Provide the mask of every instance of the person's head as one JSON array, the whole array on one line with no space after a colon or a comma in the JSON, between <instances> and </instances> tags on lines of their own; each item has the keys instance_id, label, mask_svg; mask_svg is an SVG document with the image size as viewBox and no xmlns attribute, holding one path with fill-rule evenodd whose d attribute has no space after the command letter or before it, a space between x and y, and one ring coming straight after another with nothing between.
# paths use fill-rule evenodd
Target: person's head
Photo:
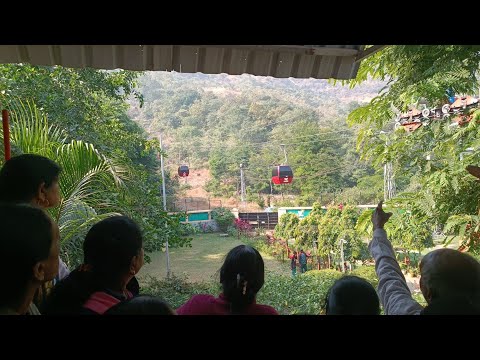
<instances>
[{"instance_id":1,"label":"person's head","mask_svg":"<svg viewBox=\"0 0 480 360\"><path fill-rule=\"evenodd\" d=\"M34 291L44 282L51 280L57 275L59 264L59 234L58 227L46 213L41 209L24 204L0 204L0 226L2 233L0 237L0 254L2 258L0 262L0 272L5 275L2 281L2 294L0 298L0 307L7 307L17 310L20 306L24 305L29 293L33 296Z\"/></svg>"},{"instance_id":2,"label":"person's head","mask_svg":"<svg viewBox=\"0 0 480 360\"><path fill-rule=\"evenodd\" d=\"M424 256L420 264L420 271L421 275L420 282L420 287L424 297L428 304L443 299L455 297L456 298L463 298L470 302L477 304L480 299L480 264L476 259L469 255L455 250L443 248L431 252Z\"/></svg>"},{"instance_id":3,"label":"person's head","mask_svg":"<svg viewBox=\"0 0 480 360\"><path fill-rule=\"evenodd\" d=\"M141 295L119 303L108 310L104 315L176 315L176 313L167 303L160 299L152 296Z\"/></svg>"},{"instance_id":4,"label":"person's head","mask_svg":"<svg viewBox=\"0 0 480 360\"><path fill-rule=\"evenodd\" d=\"M302 253L304 253L304 250L302 249L299 251Z\"/></svg>"},{"instance_id":5,"label":"person's head","mask_svg":"<svg viewBox=\"0 0 480 360\"><path fill-rule=\"evenodd\" d=\"M104 219L93 226L88 232L83 245L84 255L84 262L99 279L107 285L115 284L124 279L128 282L141 268L144 262L143 240L140 228L134 221L125 216L115 216Z\"/></svg>"},{"instance_id":6,"label":"person's head","mask_svg":"<svg viewBox=\"0 0 480 360\"><path fill-rule=\"evenodd\" d=\"M77 313L94 292L101 291L108 289L121 292L126 290L126 286L143 265L144 260L143 241L141 231L137 224L129 218L124 216L114 216L105 219L93 225L87 234L83 245L84 257L84 263L78 268L71 272L69 276L54 287L47 301L44 312L46 314L62 314Z\"/></svg>"},{"instance_id":7,"label":"person's head","mask_svg":"<svg viewBox=\"0 0 480 360\"><path fill-rule=\"evenodd\" d=\"M262 287L264 283L264 262L259 252L255 249L246 245L239 245L229 251L223 264L220 270L220 282L223 288L223 293L226 298L231 304L232 313L241 313L246 307L254 302L257 293Z\"/></svg>"},{"instance_id":8,"label":"person's head","mask_svg":"<svg viewBox=\"0 0 480 360\"><path fill-rule=\"evenodd\" d=\"M372 285L365 280L356 276L343 276L334 283L327 293L326 302L326 315L380 315L380 305L377 293Z\"/></svg>"},{"instance_id":9,"label":"person's head","mask_svg":"<svg viewBox=\"0 0 480 360\"><path fill-rule=\"evenodd\" d=\"M58 181L61 170L60 166L53 161L45 157L34 154L23 154L12 158L5 162L0 171L0 201L11 203L29 203L43 208L47 208L56 206L60 203L61 197Z\"/></svg>"}]
</instances>

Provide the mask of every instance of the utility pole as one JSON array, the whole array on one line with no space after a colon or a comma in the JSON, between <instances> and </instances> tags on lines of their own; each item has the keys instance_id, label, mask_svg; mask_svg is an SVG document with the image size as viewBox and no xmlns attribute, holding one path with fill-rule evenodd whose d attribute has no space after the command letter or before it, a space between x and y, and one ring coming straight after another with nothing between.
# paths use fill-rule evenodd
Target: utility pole
<instances>
[{"instance_id":1,"label":"utility pole","mask_svg":"<svg viewBox=\"0 0 480 360\"><path fill-rule=\"evenodd\" d=\"M391 198L395 197L396 193L396 188L394 180L393 169L392 163L390 162L384 164L384 199L387 200L391 199Z\"/></svg>"},{"instance_id":2,"label":"utility pole","mask_svg":"<svg viewBox=\"0 0 480 360\"><path fill-rule=\"evenodd\" d=\"M344 254L344 250L343 246L345 242L346 244L346 240L342 239L340 239L340 245L341 263L341 267L343 274L345 271L345 265Z\"/></svg>"},{"instance_id":3,"label":"utility pole","mask_svg":"<svg viewBox=\"0 0 480 360\"><path fill-rule=\"evenodd\" d=\"M162 186L163 206L165 212L167 212L166 199L165 178L164 170L163 149L162 138L162 134L160 133L159 137L161 154L160 152L160 156L161 164ZM166 244L166 258L167 274L167 278L170 278L170 265L169 250L168 237L167 235Z\"/></svg>"},{"instance_id":4,"label":"utility pole","mask_svg":"<svg viewBox=\"0 0 480 360\"><path fill-rule=\"evenodd\" d=\"M282 148L284 153L285 159L285 165L289 164L288 163L287 154L285 148L285 144L280 144L280 145Z\"/></svg>"},{"instance_id":5,"label":"utility pole","mask_svg":"<svg viewBox=\"0 0 480 360\"><path fill-rule=\"evenodd\" d=\"M391 162L389 161L390 162L385 162L384 167L384 201L386 201L396 196L396 188L394 179L393 166ZM385 143L385 147L387 148L389 144L389 141L388 136ZM381 130L380 134L389 134L386 132Z\"/></svg>"},{"instance_id":6,"label":"utility pole","mask_svg":"<svg viewBox=\"0 0 480 360\"><path fill-rule=\"evenodd\" d=\"M241 184L241 199L243 207L245 208L246 206L245 202L246 198L246 189L245 185L243 168L243 164L241 162L240 166Z\"/></svg>"}]
</instances>

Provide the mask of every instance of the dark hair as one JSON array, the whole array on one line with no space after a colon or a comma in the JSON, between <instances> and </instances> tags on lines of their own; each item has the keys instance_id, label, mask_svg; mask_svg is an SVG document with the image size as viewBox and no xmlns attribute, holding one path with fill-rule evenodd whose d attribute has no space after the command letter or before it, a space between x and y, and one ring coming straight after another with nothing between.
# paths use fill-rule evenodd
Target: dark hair
<instances>
[{"instance_id":1,"label":"dark hair","mask_svg":"<svg viewBox=\"0 0 480 360\"><path fill-rule=\"evenodd\" d=\"M0 204L0 226L2 233L0 237L0 253L1 257L0 266L0 273L4 275L1 287L0 306L12 306L19 302L25 294L28 282L33 278L33 268L35 264L48 258L51 251L53 237L52 222L50 218L43 210L24 204Z\"/></svg>"},{"instance_id":2,"label":"dark hair","mask_svg":"<svg viewBox=\"0 0 480 360\"><path fill-rule=\"evenodd\" d=\"M328 291L326 298L326 315L380 315L380 305L377 293L372 285L362 278L355 276L343 276L332 285Z\"/></svg>"},{"instance_id":3,"label":"dark hair","mask_svg":"<svg viewBox=\"0 0 480 360\"><path fill-rule=\"evenodd\" d=\"M223 264L220 270L220 281L222 284L224 297L231 303L231 313L242 313L255 299L257 293L262 287L264 283L264 262L259 252L252 247L245 245L239 245L229 251Z\"/></svg>"},{"instance_id":4,"label":"dark hair","mask_svg":"<svg viewBox=\"0 0 480 360\"><path fill-rule=\"evenodd\" d=\"M105 315L176 315L175 311L164 301L158 298L152 296L142 295L133 298L119 303L112 307L107 311L106 310Z\"/></svg>"},{"instance_id":5,"label":"dark hair","mask_svg":"<svg viewBox=\"0 0 480 360\"><path fill-rule=\"evenodd\" d=\"M34 154L24 154L8 159L0 170L0 201L12 203L30 203L36 194L40 185L44 182L47 189L52 183L58 179L61 169L59 165L46 157Z\"/></svg>"},{"instance_id":6,"label":"dark hair","mask_svg":"<svg viewBox=\"0 0 480 360\"><path fill-rule=\"evenodd\" d=\"M124 216L115 216L103 220L92 226L87 234L83 245L84 255L84 263L92 268L88 271L80 271L83 269L75 269L53 289L48 299L44 310L44 314L62 314L77 313L81 310L83 305L95 291L102 291L118 282L123 275L128 272L133 257L138 255L142 248L142 236L141 231L137 224L129 218Z\"/></svg>"},{"instance_id":7,"label":"dark hair","mask_svg":"<svg viewBox=\"0 0 480 360\"><path fill-rule=\"evenodd\" d=\"M420 280L422 291L429 290L431 303L444 299L450 304L458 302L462 298L467 302L477 307L480 299L480 265L478 261L470 255L462 253L456 250L443 248L433 251L424 256L420 264L421 276Z\"/></svg>"}]
</instances>

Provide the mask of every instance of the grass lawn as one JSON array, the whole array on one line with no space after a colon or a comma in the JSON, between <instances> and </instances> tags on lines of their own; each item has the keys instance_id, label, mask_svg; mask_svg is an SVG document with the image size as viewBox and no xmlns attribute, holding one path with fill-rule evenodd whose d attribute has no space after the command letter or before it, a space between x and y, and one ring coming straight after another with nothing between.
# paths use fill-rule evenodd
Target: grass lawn
<instances>
[{"instance_id":1,"label":"grass lawn","mask_svg":"<svg viewBox=\"0 0 480 360\"><path fill-rule=\"evenodd\" d=\"M243 243L234 237L221 237L216 233L198 234L193 236L192 247L169 249L171 271L178 276L185 273L188 277L188 280L193 282L206 281L219 278L214 278L217 274L221 266L228 251L234 247ZM166 275L166 256L164 252L157 252L149 254L152 262L144 265L139 274L141 280L146 274L157 278L164 278ZM265 270L287 275L290 274L290 266L289 261L281 262L274 259L266 254L262 253L265 264Z\"/></svg>"}]
</instances>

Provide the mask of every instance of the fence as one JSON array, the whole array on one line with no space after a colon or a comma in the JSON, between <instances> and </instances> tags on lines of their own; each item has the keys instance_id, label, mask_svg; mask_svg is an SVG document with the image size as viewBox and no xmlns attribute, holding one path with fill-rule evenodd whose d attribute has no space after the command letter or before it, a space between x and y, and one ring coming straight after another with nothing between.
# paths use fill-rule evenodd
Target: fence
<instances>
[{"instance_id":1,"label":"fence","mask_svg":"<svg viewBox=\"0 0 480 360\"><path fill-rule=\"evenodd\" d=\"M255 227L259 227L263 228L272 229L275 227L278 222L278 212L251 212L249 213L239 213L238 216L241 220L247 221L250 224Z\"/></svg>"},{"instance_id":2,"label":"fence","mask_svg":"<svg viewBox=\"0 0 480 360\"><path fill-rule=\"evenodd\" d=\"M199 211L204 210L208 210L219 207L222 207L222 201L219 199L214 199L198 197L189 197L185 198L167 198L167 207L168 211L175 212Z\"/></svg>"},{"instance_id":3,"label":"fence","mask_svg":"<svg viewBox=\"0 0 480 360\"><path fill-rule=\"evenodd\" d=\"M280 217L285 214L288 213L292 213L296 215L301 219L302 219L308 215L312 211L313 207L279 207L278 210L278 214ZM372 210L376 208L377 204L373 204L369 205L356 205L357 208L364 209L368 209ZM322 208L323 212L327 212L327 207L325 206L320 207Z\"/></svg>"}]
</instances>

